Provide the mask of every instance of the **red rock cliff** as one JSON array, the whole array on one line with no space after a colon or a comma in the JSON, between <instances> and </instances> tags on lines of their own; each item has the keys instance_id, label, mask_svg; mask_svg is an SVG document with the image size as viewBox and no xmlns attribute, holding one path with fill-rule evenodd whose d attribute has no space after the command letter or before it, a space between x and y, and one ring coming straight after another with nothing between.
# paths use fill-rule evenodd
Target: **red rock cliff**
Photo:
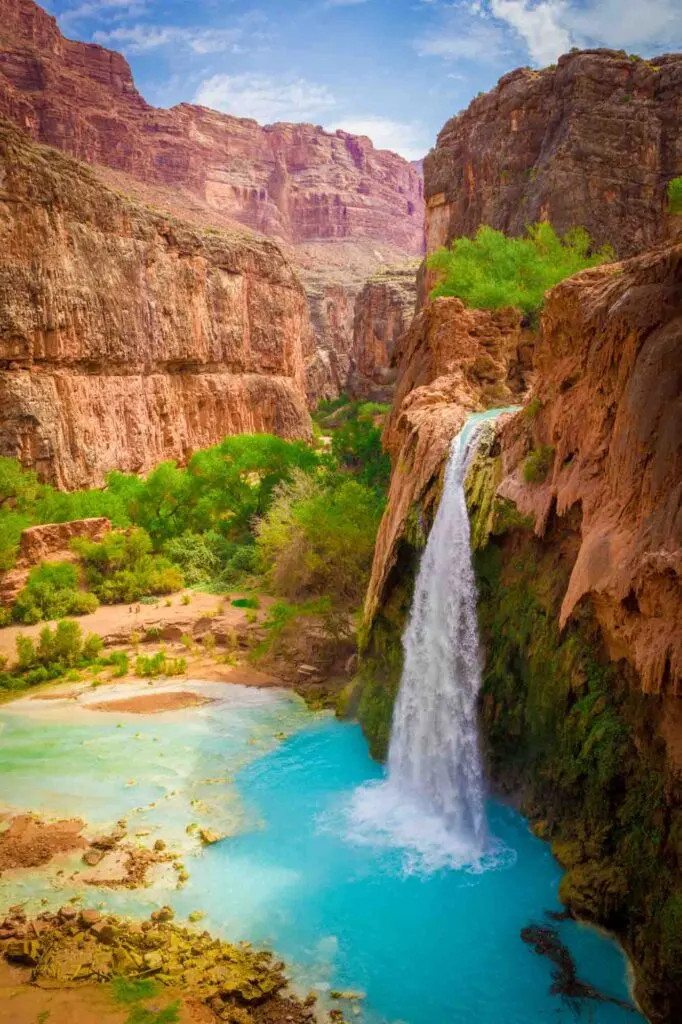
<instances>
[{"instance_id":1,"label":"red rock cliff","mask_svg":"<svg viewBox=\"0 0 682 1024\"><path fill-rule=\"evenodd\" d=\"M563 282L548 295L536 355L536 415L515 417L500 430L503 472L497 494L513 501L524 515L532 516L538 536L544 535L551 514L562 516L575 506L581 511L581 542L561 609L562 627L584 597L589 595L613 661L626 658L637 671L644 691L682 696L682 246L676 244L618 264L587 271ZM544 446L553 454L545 480L528 484L522 468L530 452Z\"/></svg>"},{"instance_id":2,"label":"red rock cliff","mask_svg":"<svg viewBox=\"0 0 682 1024\"><path fill-rule=\"evenodd\" d=\"M355 397L365 397L378 401L391 402L396 371L392 368L393 353L397 341L409 326L415 311L416 299L416 279L419 265L416 260L398 267L383 268L373 275L356 298L355 306L352 362L348 388Z\"/></svg>"},{"instance_id":3,"label":"red rock cliff","mask_svg":"<svg viewBox=\"0 0 682 1024\"><path fill-rule=\"evenodd\" d=\"M473 100L468 109L445 124L435 147L425 160L426 229L429 252L457 236L473 234L482 223L512 234L523 234L526 224L546 219L560 232L579 225L587 229L598 244L611 243L619 255L633 255L665 238L665 188L668 180L682 173L682 145L679 129L679 107L682 90L682 55L672 54L646 62L612 50L593 50L562 55L556 67L537 71L522 68L504 76L494 90Z\"/></svg>"},{"instance_id":4,"label":"red rock cliff","mask_svg":"<svg viewBox=\"0 0 682 1024\"><path fill-rule=\"evenodd\" d=\"M185 217L190 213L218 226L227 218L291 244L308 295L320 353L312 360L308 383L312 400L324 393L337 393L348 373L355 294L380 262L394 263L423 251L423 208L422 179L418 169L394 153L376 150L368 138L328 132L310 124L278 124L267 126L185 103L168 110L152 107L137 93L127 61L119 54L95 45L66 40L53 19L30 0L0 0L0 112L40 141L53 145L84 161L115 169L157 190L150 201Z\"/></svg>"},{"instance_id":5,"label":"red rock cliff","mask_svg":"<svg viewBox=\"0 0 682 1024\"><path fill-rule=\"evenodd\" d=\"M36 468L42 477L68 489L100 483L108 470L144 471L164 459L184 460L190 452L237 431L268 431L288 437L307 437L311 425L306 407L304 369L312 344L305 295L297 278L275 243L246 233L202 232L126 199L104 186L91 170L50 148L37 146L8 122L0 122L0 451Z\"/></svg>"}]
</instances>

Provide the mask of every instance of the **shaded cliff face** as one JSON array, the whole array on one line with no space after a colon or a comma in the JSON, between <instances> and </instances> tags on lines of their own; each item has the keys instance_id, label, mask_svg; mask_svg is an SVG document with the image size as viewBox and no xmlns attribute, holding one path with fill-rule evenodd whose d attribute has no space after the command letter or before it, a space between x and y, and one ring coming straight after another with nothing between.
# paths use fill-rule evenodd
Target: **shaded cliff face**
<instances>
[{"instance_id":1,"label":"shaded cliff face","mask_svg":"<svg viewBox=\"0 0 682 1024\"><path fill-rule=\"evenodd\" d=\"M482 732L491 780L502 788L522 795L524 807L566 870L559 896L575 914L611 928L621 937L634 961L637 997L653 1021L676 1021L682 1013L682 363L682 246L676 245L581 274L560 284L548 297L537 347L534 398L524 411L502 423L469 478L469 501L473 518L482 634L486 655L481 707Z\"/></svg>"},{"instance_id":2,"label":"shaded cliff face","mask_svg":"<svg viewBox=\"0 0 682 1024\"><path fill-rule=\"evenodd\" d=\"M535 357L537 375L533 416L519 416L501 429L502 475L497 494L513 502L522 515L532 517L537 535L542 538L552 515L563 516L574 506L580 509L581 541L560 609L561 628L589 595L612 659L626 658L637 672L643 691L682 696L682 383L682 246L677 246L583 273L560 284L548 296ZM544 479L529 483L527 460L545 449L548 468Z\"/></svg>"},{"instance_id":3,"label":"shaded cliff face","mask_svg":"<svg viewBox=\"0 0 682 1024\"><path fill-rule=\"evenodd\" d=\"M288 244L308 292L319 353L312 357L308 384L312 400L338 392L347 376L355 294L380 262L394 263L423 252L423 193L421 172L393 152L376 150L368 138L328 132L309 124L277 124L268 126L185 103L168 110L152 107L137 93L127 61L119 54L95 45L65 40L52 17L30 0L0 0L0 114L11 119L37 140L53 145L84 161L114 170L124 190L130 192L130 177L146 187L154 205L219 228L235 221Z\"/></svg>"},{"instance_id":4,"label":"shaded cliff face","mask_svg":"<svg viewBox=\"0 0 682 1024\"><path fill-rule=\"evenodd\" d=\"M665 188L668 180L682 173L682 146L679 133L679 98L682 87L682 55L674 54L644 62L615 51L595 50L562 55L556 67L537 71L522 68L503 77L496 88L474 100L466 111L446 123L425 163L426 227L428 252L460 235L472 235L482 223L516 236L523 233L528 223L547 219L560 232L582 225L599 245L610 243L621 256L637 253L666 237Z\"/></svg>"},{"instance_id":5,"label":"shaded cliff face","mask_svg":"<svg viewBox=\"0 0 682 1024\"><path fill-rule=\"evenodd\" d=\"M203 233L114 194L87 168L53 150L30 143L24 134L2 121L0 133L0 451L36 468L43 478L66 488L99 484L109 469L143 472L165 458L184 460L190 452L238 431L268 431L287 437L307 437L310 430L305 393L305 360L312 347L306 300L298 279L274 243L245 233Z\"/></svg>"},{"instance_id":6,"label":"shaded cliff face","mask_svg":"<svg viewBox=\"0 0 682 1024\"><path fill-rule=\"evenodd\" d=\"M382 269L372 276L355 299L353 343L349 389L353 397L365 397L376 401L389 402L392 398L395 372L392 368L393 352L397 341L410 325L416 307L416 280L419 264L416 260L400 266Z\"/></svg>"}]
</instances>

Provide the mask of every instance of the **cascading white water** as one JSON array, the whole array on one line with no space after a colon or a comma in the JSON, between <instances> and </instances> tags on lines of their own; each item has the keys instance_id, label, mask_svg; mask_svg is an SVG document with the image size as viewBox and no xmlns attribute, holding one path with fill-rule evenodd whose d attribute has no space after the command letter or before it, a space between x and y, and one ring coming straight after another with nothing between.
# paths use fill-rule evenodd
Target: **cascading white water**
<instances>
[{"instance_id":1,"label":"cascading white water","mask_svg":"<svg viewBox=\"0 0 682 1024\"><path fill-rule=\"evenodd\" d=\"M476 608L477 595L470 546L470 529L463 483L484 422L497 412L472 415L451 445L441 500L418 571L410 620L403 638L404 666L394 713L388 760L389 780L426 810L442 819L447 829L480 854L485 840L484 780L478 742L476 704L481 682L481 671Z\"/></svg>"},{"instance_id":2,"label":"cascading white water","mask_svg":"<svg viewBox=\"0 0 682 1024\"><path fill-rule=\"evenodd\" d=\"M452 441L439 508L420 564L409 623L403 637L404 665L394 712L388 759L388 777L382 785L359 791L353 806L354 835L365 841L377 832L390 841L416 850L429 865L472 863L483 855L486 840L485 787L478 740L476 705L482 677L477 622L477 596L470 544L470 529L463 484L484 423L506 410L497 410L471 415L458 436Z\"/></svg>"}]
</instances>

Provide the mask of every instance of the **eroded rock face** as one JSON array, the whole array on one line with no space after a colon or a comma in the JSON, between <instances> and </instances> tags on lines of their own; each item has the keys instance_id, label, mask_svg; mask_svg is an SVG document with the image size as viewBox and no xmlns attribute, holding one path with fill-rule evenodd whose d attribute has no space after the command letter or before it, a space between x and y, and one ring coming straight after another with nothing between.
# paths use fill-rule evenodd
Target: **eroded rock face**
<instances>
[{"instance_id":1,"label":"eroded rock face","mask_svg":"<svg viewBox=\"0 0 682 1024\"><path fill-rule=\"evenodd\" d=\"M206 225L229 228L238 223L287 243L306 286L320 355L311 352L309 382L311 400L337 393L347 377L355 294L380 263L394 263L423 252L423 192L421 171L394 153L376 150L369 139L340 132L330 133L310 124L277 124L268 126L189 104L161 110L146 103L136 88L125 57L98 46L64 39L54 19L30 0L0 0L0 111L39 141L53 145L84 161L111 170L117 186L129 194L138 183L145 202Z\"/></svg>"},{"instance_id":2,"label":"eroded rock face","mask_svg":"<svg viewBox=\"0 0 682 1024\"><path fill-rule=\"evenodd\" d=\"M494 90L473 100L467 110L446 123L425 163L426 228L428 252L460 235L472 235L482 223L518 236L529 223L548 219L560 233L579 225L587 229L597 244L611 244L620 256L633 255L666 237L665 190L668 180L682 173L682 144L679 131L679 98L682 87L682 55L674 54L645 61L611 50L593 50L562 55L556 67L542 70L520 69L504 76Z\"/></svg>"},{"instance_id":3,"label":"eroded rock face","mask_svg":"<svg viewBox=\"0 0 682 1024\"><path fill-rule=\"evenodd\" d=\"M580 274L555 287L547 299L536 355L535 416L519 415L500 429L503 475L497 493L534 521L536 534L542 538L552 515L563 516L576 505L581 511L581 543L561 606L560 623L562 628L584 599L590 598L613 661L626 658L636 670L645 693L682 694L682 248L678 245ZM523 474L527 459L544 448L549 468L544 479L529 483Z\"/></svg>"},{"instance_id":4,"label":"eroded rock face","mask_svg":"<svg viewBox=\"0 0 682 1024\"><path fill-rule=\"evenodd\" d=\"M0 127L0 309L0 451L38 470L42 478L65 488L97 485L111 469L141 472L169 457L183 462L191 451L214 443L227 434L265 431L288 437L308 437L310 428L305 391L305 361L313 347L305 296L298 280L275 243L243 232L206 233L127 200L107 188L90 170L54 150L32 144L25 135L5 122Z\"/></svg>"},{"instance_id":5,"label":"eroded rock face","mask_svg":"<svg viewBox=\"0 0 682 1024\"><path fill-rule=\"evenodd\" d=\"M457 298L439 298L422 309L398 343L394 356L399 368L392 410L384 432L384 444L391 456L393 468L387 508L379 529L372 572L365 607L365 618L370 623L384 599L387 580L396 562L399 544L405 533L407 521L420 503L433 504L435 485L446 459L450 444L472 411L515 403L525 393L529 343L522 330L520 314L513 310L490 311L467 309Z\"/></svg>"},{"instance_id":6,"label":"eroded rock face","mask_svg":"<svg viewBox=\"0 0 682 1024\"><path fill-rule=\"evenodd\" d=\"M392 365L395 344L408 327L414 314L416 302L416 278L419 266L417 260L398 267L383 268L373 275L356 298L354 321L353 344L349 389L353 397L363 397L378 401L387 402L391 400L395 375Z\"/></svg>"}]
</instances>

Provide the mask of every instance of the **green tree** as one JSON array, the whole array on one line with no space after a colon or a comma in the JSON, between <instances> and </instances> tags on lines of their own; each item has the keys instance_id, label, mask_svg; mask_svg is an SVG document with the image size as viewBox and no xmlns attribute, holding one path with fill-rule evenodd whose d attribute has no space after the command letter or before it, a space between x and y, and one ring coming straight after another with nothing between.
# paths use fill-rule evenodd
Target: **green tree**
<instances>
[{"instance_id":1,"label":"green tree","mask_svg":"<svg viewBox=\"0 0 682 1024\"><path fill-rule=\"evenodd\" d=\"M514 307L530 315L542 306L545 292L564 279L582 270L599 265L613 258L612 250L607 247L592 252L589 235L582 228L573 229L560 238L548 223L539 223L528 227L526 237L513 239L487 226L480 227L474 238L457 238L449 248L440 248L427 260L430 268L440 273L440 280L431 293L432 297L445 296L459 297L468 307L488 309Z\"/></svg>"}]
</instances>

